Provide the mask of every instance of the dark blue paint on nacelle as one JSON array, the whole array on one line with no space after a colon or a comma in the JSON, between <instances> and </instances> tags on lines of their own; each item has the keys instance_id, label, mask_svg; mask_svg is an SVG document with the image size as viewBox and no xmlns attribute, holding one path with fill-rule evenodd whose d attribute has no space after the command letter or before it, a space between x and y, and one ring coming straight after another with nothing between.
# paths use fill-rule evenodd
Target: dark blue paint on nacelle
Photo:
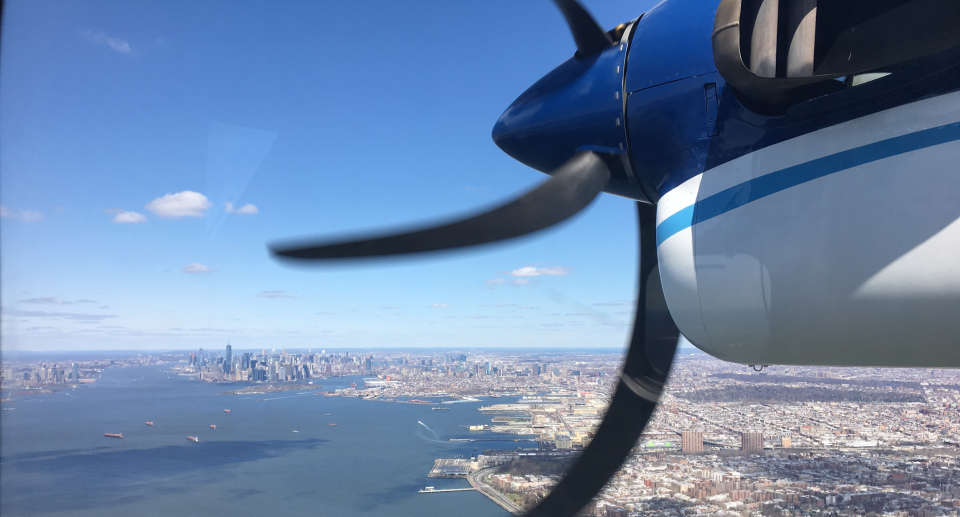
<instances>
[{"instance_id":1,"label":"dark blue paint on nacelle","mask_svg":"<svg viewBox=\"0 0 960 517\"><path fill-rule=\"evenodd\" d=\"M633 31L630 54L628 58L625 90L629 93L670 82L717 71L713 57L712 36L714 21L719 0L667 0L655 6L638 21Z\"/></svg>"},{"instance_id":2,"label":"dark blue paint on nacelle","mask_svg":"<svg viewBox=\"0 0 960 517\"><path fill-rule=\"evenodd\" d=\"M500 117L493 129L492 135L495 142L503 151L524 164L548 174L579 152L590 150L595 152L606 160L611 170L611 180L605 191L637 199L644 198L629 166L627 139L624 116L623 83L625 59L628 51L627 41L623 41L595 55L580 59L573 57L543 77L515 100Z\"/></svg>"},{"instance_id":3,"label":"dark blue paint on nacelle","mask_svg":"<svg viewBox=\"0 0 960 517\"><path fill-rule=\"evenodd\" d=\"M647 192L651 192L652 201L657 201L662 194L703 171L710 145L719 128L717 117L719 99L718 94L723 88L723 80L716 72L700 76L671 82L635 92L628 96L627 110L634 167Z\"/></svg>"}]
</instances>

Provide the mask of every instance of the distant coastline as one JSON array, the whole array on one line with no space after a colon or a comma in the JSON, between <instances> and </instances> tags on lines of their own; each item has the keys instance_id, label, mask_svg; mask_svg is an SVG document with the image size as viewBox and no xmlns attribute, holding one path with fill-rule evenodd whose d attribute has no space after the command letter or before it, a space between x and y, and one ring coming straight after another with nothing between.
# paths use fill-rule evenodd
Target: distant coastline
<instances>
[{"instance_id":1,"label":"distant coastline","mask_svg":"<svg viewBox=\"0 0 960 517\"><path fill-rule=\"evenodd\" d=\"M318 384L269 384L267 385L260 385L250 386L240 389L218 393L222 395L265 394L270 394L291 391L298 391L315 390L324 387Z\"/></svg>"}]
</instances>

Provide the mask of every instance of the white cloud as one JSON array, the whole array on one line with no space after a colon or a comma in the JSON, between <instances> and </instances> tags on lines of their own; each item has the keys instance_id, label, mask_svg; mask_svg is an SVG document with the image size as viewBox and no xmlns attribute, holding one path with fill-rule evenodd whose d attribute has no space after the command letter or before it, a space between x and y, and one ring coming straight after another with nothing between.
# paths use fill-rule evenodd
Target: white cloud
<instances>
[{"instance_id":1,"label":"white cloud","mask_svg":"<svg viewBox=\"0 0 960 517\"><path fill-rule=\"evenodd\" d=\"M43 215L42 212L35 210L21 210L11 209L4 206L0 205L0 217L5 218L9 218L25 222L37 222L43 219Z\"/></svg>"},{"instance_id":2,"label":"white cloud","mask_svg":"<svg viewBox=\"0 0 960 517\"><path fill-rule=\"evenodd\" d=\"M510 275L518 277L543 276L565 276L570 274L570 267L558 266L539 268L531 266L527 266L512 271Z\"/></svg>"},{"instance_id":3,"label":"white cloud","mask_svg":"<svg viewBox=\"0 0 960 517\"><path fill-rule=\"evenodd\" d=\"M436 303L429 306L427 307L430 308L450 308L453 307L449 304L438 304Z\"/></svg>"},{"instance_id":4,"label":"white cloud","mask_svg":"<svg viewBox=\"0 0 960 517\"><path fill-rule=\"evenodd\" d=\"M265 291L262 291L256 295L256 297L265 298L296 298L296 296L289 294L285 291L273 290L269 290Z\"/></svg>"},{"instance_id":5,"label":"white cloud","mask_svg":"<svg viewBox=\"0 0 960 517\"><path fill-rule=\"evenodd\" d=\"M129 43L122 39L112 37L101 31L84 30L81 34L90 41L96 44L106 46L112 50L119 53L128 55L134 53Z\"/></svg>"},{"instance_id":6,"label":"white cloud","mask_svg":"<svg viewBox=\"0 0 960 517\"><path fill-rule=\"evenodd\" d=\"M527 285L535 284L536 283L532 280L525 278L519 278L512 281L511 280L511 285L515 287L517 287Z\"/></svg>"},{"instance_id":7,"label":"white cloud","mask_svg":"<svg viewBox=\"0 0 960 517\"><path fill-rule=\"evenodd\" d=\"M205 195L191 191L185 191L174 194L166 194L165 196L155 199L146 205L146 209L163 218L202 217L206 216L205 211L210 208L211 203Z\"/></svg>"},{"instance_id":8,"label":"white cloud","mask_svg":"<svg viewBox=\"0 0 960 517\"><path fill-rule=\"evenodd\" d=\"M484 285L490 287L500 285L506 282L506 280L502 278L496 278L491 280L487 280L483 282Z\"/></svg>"},{"instance_id":9,"label":"white cloud","mask_svg":"<svg viewBox=\"0 0 960 517\"><path fill-rule=\"evenodd\" d=\"M116 214L113 219L113 223L122 223L133 224L146 222L146 217L139 213L131 211L120 210Z\"/></svg>"},{"instance_id":10,"label":"white cloud","mask_svg":"<svg viewBox=\"0 0 960 517\"><path fill-rule=\"evenodd\" d=\"M192 263L182 267L181 270L184 273L192 274L213 273L217 271L216 269L212 268L201 263Z\"/></svg>"},{"instance_id":11,"label":"white cloud","mask_svg":"<svg viewBox=\"0 0 960 517\"><path fill-rule=\"evenodd\" d=\"M235 208L232 203L228 202L225 205L225 212L229 213L244 214L248 214L253 215L258 214L258 209L255 205L251 204L247 204L242 206L238 208Z\"/></svg>"}]
</instances>

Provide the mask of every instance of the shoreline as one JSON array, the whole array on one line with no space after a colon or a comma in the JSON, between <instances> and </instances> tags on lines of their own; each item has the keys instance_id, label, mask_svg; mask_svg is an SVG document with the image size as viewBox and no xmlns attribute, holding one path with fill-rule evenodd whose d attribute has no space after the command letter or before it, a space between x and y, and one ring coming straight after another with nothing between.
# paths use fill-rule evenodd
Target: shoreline
<instances>
[{"instance_id":1,"label":"shoreline","mask_svg":"<svg viewBox=\"0 0 960 517\"><path fill-rule=\"evenodd\" d=\"M479 479L490 471L497 467L489 467L467 475L468 483L480 493L513 515L518 517L524 515L524 510L512 502L504 498L494 489Z\"/></svg>"}]
</instances>

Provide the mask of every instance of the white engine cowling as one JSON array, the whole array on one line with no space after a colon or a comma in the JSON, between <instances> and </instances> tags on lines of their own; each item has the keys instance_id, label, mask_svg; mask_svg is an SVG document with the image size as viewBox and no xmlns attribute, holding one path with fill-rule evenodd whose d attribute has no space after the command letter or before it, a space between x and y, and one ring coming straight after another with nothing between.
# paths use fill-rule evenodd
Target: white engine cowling
<instances>
[{"instance_id":1,"label":"white engine cowling","mask_svg":"<svg viewBox=\"0 0 960 517\"><path fill-rule=\"evenodd\" d=\"M960 92L920 101L810 133L742 156L698 175L662 196L658 208L657 225L660 272L667 303L678 327L689 341L712 356L737 363L857 366L960 367L960 139Z\"/></svg>"}]
</instances>

